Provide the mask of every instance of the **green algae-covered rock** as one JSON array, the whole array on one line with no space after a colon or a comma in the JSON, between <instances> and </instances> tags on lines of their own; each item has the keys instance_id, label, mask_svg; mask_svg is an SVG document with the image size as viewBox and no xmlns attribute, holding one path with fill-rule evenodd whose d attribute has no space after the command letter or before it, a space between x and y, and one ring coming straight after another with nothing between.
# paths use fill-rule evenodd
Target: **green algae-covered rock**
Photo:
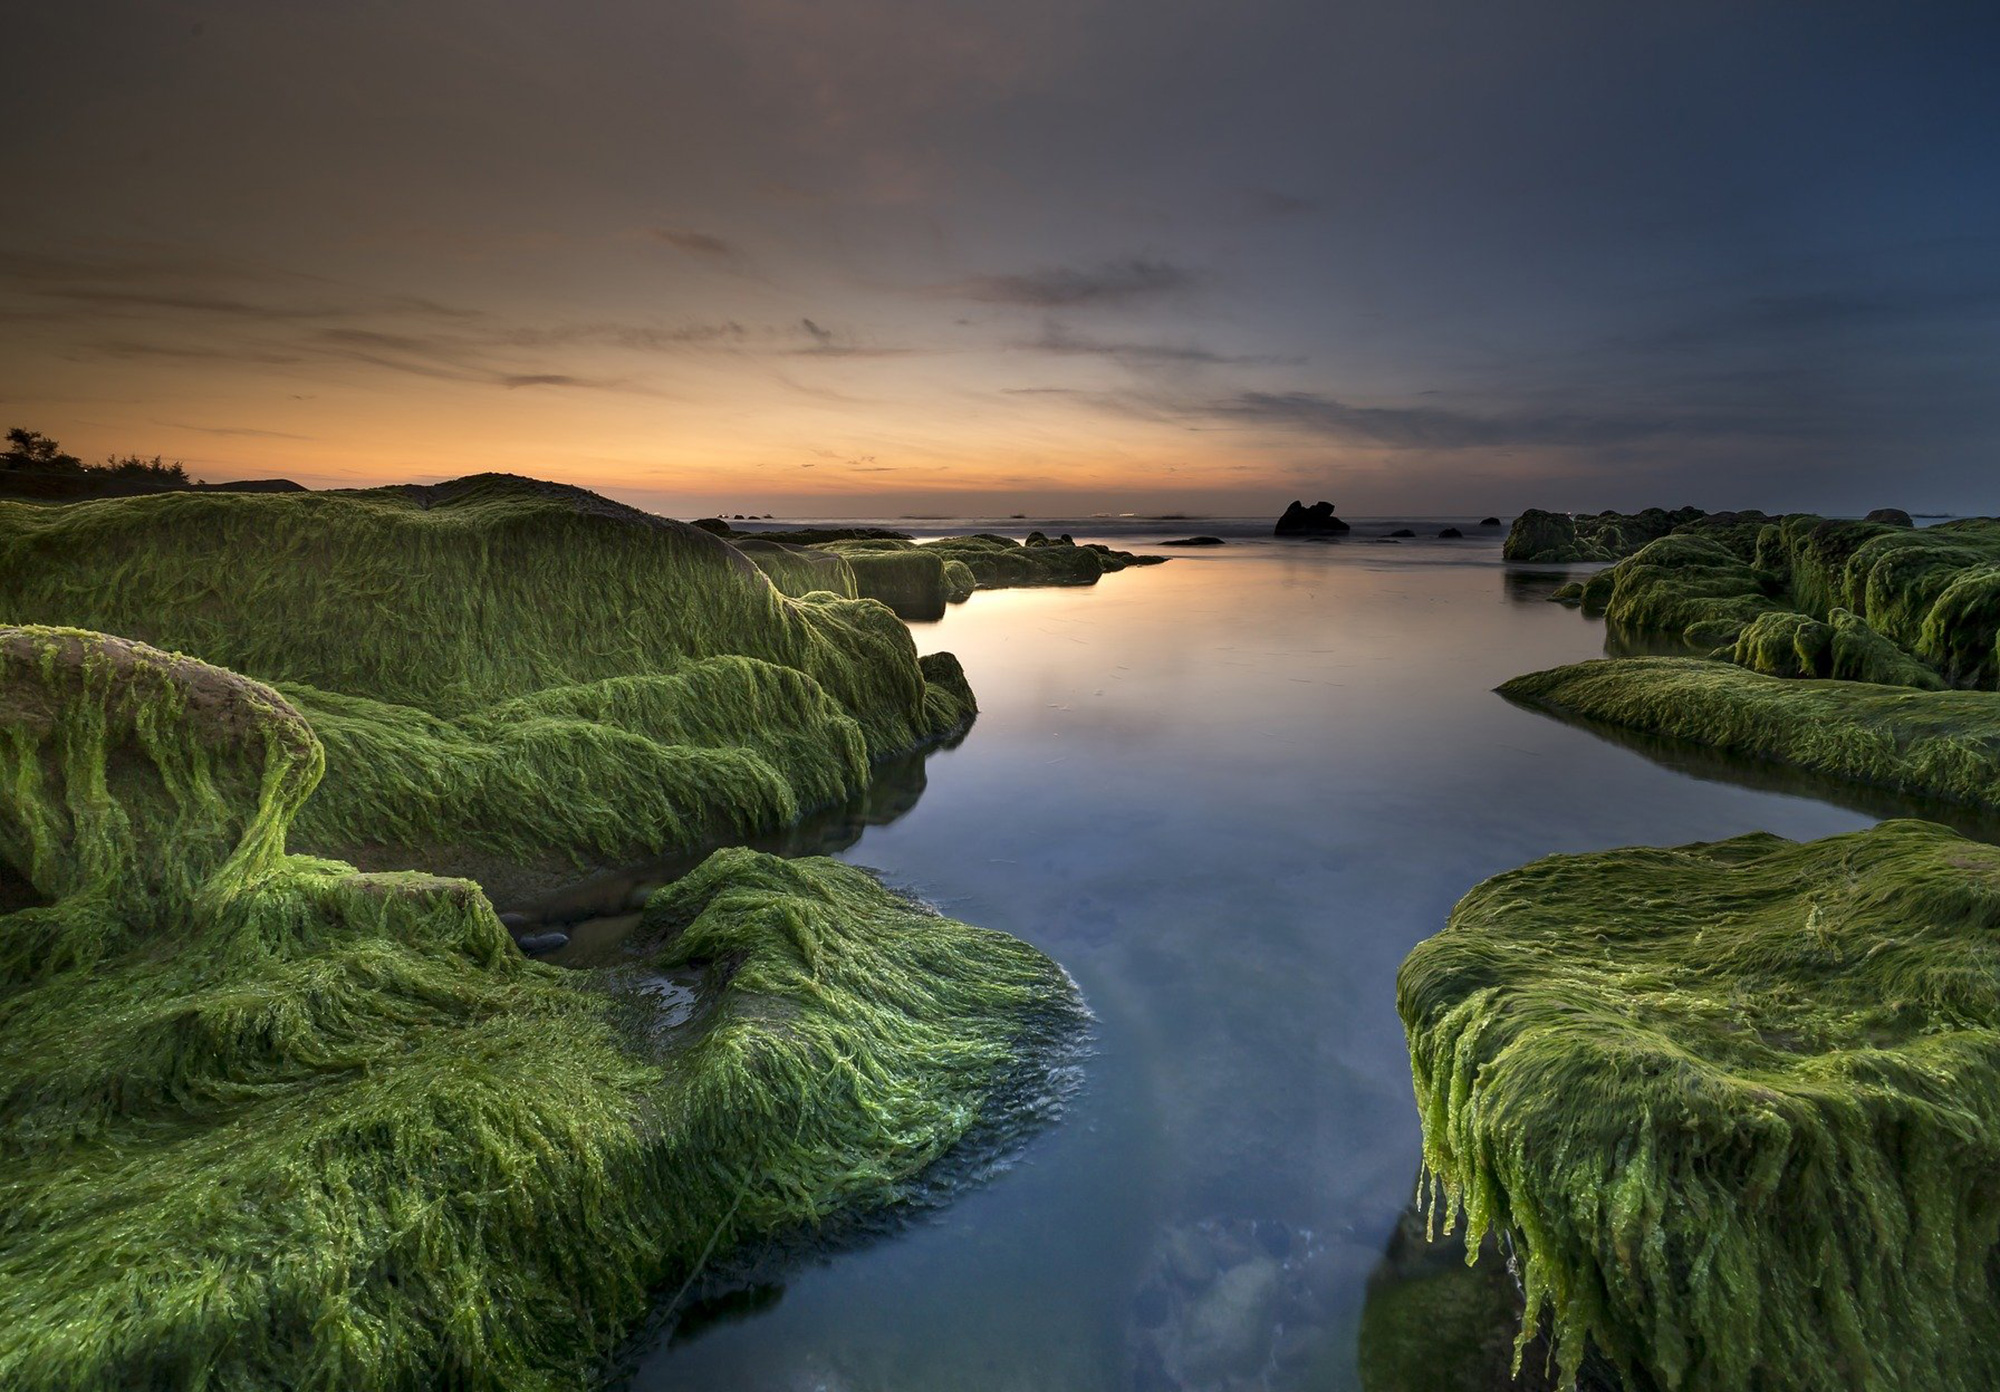
<instances>
[{"instance_id":1,"label":"green algae-covered rock","mask_svg":"<svg viewBox=\"0 0 2000 1392\"><path fill-rule=\"evenodd\" d=\"M1706 514L1693 507L1670 510L1653 507L1636 514L1566 514L1529 508L1515 518L1502 548L1503 559L1513 561L1560 563L1616 560Z\"/></svg>"},{"instance_id":2,"label":"green algae-covered rock","mask_svg":"<svg viewBox=\"0 0 2000 1392\"><path fill-rule=\"evenodd\" d=\"M854 572L858 593L884 603L906 621L932 621L942 617L955 592L963 587L948 580L946 573L947 558L922 547L895 550L877 550L858 546L841 549L844 559Z\"/></svg>"},{"instance_id":3,"label":"green algae-covered rock","mask_svg":"<svg viewBox=\"0 0 2000 1392\"><path fill-rule=\"evenodd\" d=\"M2000 810L2000 692L1930 691L1852 681L1782 679L1763 675L1726 663L1686 658L1619 658L1580 663L1517 677L1498 688L1510 700L1560 716L1706 745L1723 751L1857 782L1983 809Z\"/></svg>"},{"instance_id":4,"label":"green algae-covered rock","mask_svg":"<svg viewBox=\"0 0 2000 1392\"><path fill-rule=\"evenodd\" d=\"M882 605L854 598L845 561L818 551L763 555L791 589L822 571L843 589L789 597L727 540L575 489L499 475L428 487L278 495L178 494L43 507L0 503L0 622L70 625L127 635L275 683L334 751L326 790L296 828L300 845L385 866L472 867L480 855L543 856L568 864L689 849L707 838L765 830L864 787L869 764L962 730L972 711L959 692L931 690L906 627Z\"/></svg>"},{"instance_id":5,"label":"green algae-covered rock","mask_svg":"<svg viewBox=\"0 0 2000 1392\"><path fill-rule=\"evenodd\" d=\"M817 547L787 544L752 535L739 535L731 538L732 544L761 570L780 593L795 598L823 592L843 598L878 597L863 594L857 586L854 573L836 553Z\"/></svg>"},{"instance_id":6,"label":"green algae-covered rock","mask_svg":"<svg viewBox=\"0 0 2000 1392\"><path fill-rule=\"evenodd\" d=\"M1853 652L1842 673L1855 679L1924 686L1945 683L1993 690L2000 674L2000 521L1968 518L1918 530L1893 520L1834 520L1801 513L1759 525L1714 526L1710 518L1638 553L1589 582L1614 633L1678 638L1699 647L1737 644L1760 613L1788 610L1837 627L1841 611L1850 615L1851 638L1868 650ZM1770 661L1779 655L1759 637L1737 655Z\"/></svg>"},{"instance_id":7,"label":"green algae-covered rock","mask_svg":"<svg viewBox=\"0 0 2000 1392\"><path fill-rule=\"evenodd\" d=\"M2000 851L1923 822L1887 822L1870 831L1799 845L1761 834L1711 844L1552 857L1484 882L1459 903L1446 930L1411 952L1398 978L1429 1167L1474 1243L1491 1229L1508 1232L1520 1259L1531 1328L1546 1315L1567 1370L1594 1346L1643 1386L1678 1392L1981 1390L2000 1383L2000 1204L1990 1179L2000 1162Z\"/></svg>"},{"instance_id":8,"label":"green algae-covered rock","mask_svg":"<svg viewBox=\"0 0 2000 1392\"><path fill-rule=\"evenodd\" d=\"M903 1201L968 1132L1044 1115L1051 1069L1080 1026L1081 1006L1062 971L1023 942L939 917L841 864L722 851L652 902L644 954L616 972L570 974L523 959L474 884L417 874L372 875L284 852L286 821L311 792L321 750L276 691L210 666L103 635L29 629L0 636L0 860L33 883L35 901L0 922L0 1387L580 1388L595 1384L611 1352L656 1298L740 1245Z\"/></svg>"}]
</instances>

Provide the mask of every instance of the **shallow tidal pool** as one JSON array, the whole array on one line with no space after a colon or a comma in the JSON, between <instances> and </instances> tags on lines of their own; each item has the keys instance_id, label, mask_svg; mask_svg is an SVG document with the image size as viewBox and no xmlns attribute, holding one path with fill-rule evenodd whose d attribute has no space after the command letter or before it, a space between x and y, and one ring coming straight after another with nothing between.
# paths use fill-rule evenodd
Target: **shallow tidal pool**
<instances>
[{"instance_id":1,"label":"shallow tidal pool","mask_svg":"<svg viewBox=\"0 0 2000 1392\"><path fill-rule=\"evenodd\" d=\"M1405 1224L1420 1142L1393 983L1399 961L1477 880L1551 852L1714 839L1759 829L1803 839L1861 827L1908 804L1837 805L1811 784L1610 740L1510 706L1491 689L1513 675L1602 653L1603 626L1545 600L1563 573L1502 564L1497 529L1459 541L1371 542L1388 520L1337 543L1278 541L1205 522L1100 537L1133 550L1190 531L1234 531L1225 547L1175 552L1172 564L1110 575L1093 589L984 592L916 633L921 650L949 649L963 660L983 713L965 741L897 774L895 793L841 854L956 917L1027 938L1073 972L1098 1019L1084 1082L1065 1116L1004 1171L898 1231L803 1263L636 1353L629 1385L647 1392L1139 1392L1213 1388L1405 1390L1404 1343L1460 1347L1420 1293L1441 1269ZM1453 1353L1453 1387L1504 1386L1506 1329ZM1493 1311L1460 1291L1450 1308Z\"/></svg>"}]
</instances>

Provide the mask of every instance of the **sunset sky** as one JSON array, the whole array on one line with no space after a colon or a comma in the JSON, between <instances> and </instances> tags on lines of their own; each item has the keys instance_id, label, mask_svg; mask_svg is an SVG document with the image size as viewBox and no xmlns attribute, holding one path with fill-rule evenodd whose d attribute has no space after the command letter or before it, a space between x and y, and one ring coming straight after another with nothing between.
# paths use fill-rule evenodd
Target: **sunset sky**
<instances>
[{"instance_id":1,"label":"sunset sky","mask_svg":"<svg viewBox=\"0 0 2000 1392\"><path fill-rule=\"evenodd\" d=\"M430 479L495 468L578 482L672 513L1275 511L1296 495L1362 514L1676 505L1994 511L2000 441L2000 7L1984 4L1176 3L1172 0L610 0L593 3L41 4L10 18L0 271L0 415L86 455L165 453L207 479L286 475L312 485Z\"/></svg>"}]
</instances>

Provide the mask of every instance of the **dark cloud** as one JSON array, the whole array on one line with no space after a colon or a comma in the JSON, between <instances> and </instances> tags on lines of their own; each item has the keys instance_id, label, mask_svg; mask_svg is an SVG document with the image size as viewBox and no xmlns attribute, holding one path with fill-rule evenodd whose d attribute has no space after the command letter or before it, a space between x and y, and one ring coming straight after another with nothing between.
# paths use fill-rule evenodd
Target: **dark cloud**
<instances>
[{"instance_id":1,"label":"dark cloud","mask_svg":"<svg viewBox=\"0 0 2000 1392\"><path fill-rule=\"evenodd\" d=\"M1273 189L1253 188L1244 191L1245 200L1253 213L1266 217L1279 219L1299 217L1319 211L1320 206L1316 201Z\"/></svg>"},{"instance_id":2,"label":"dark cloud","mask_svg":"<svg viewBox=\"0 0 2000 1392\"><path fill-rule=\"evenodd\" d=\"M977 276L930 289L933 295L988 303L1043 308L1069 308L1118 305L1164 296L1190 288L1198 278L1189 270L1165 261L1134 258L1086 267L1054 267L1022 273Z\"/></svg>"},{"instance_id":3,"label":"dark cloud","mask_svg":"<svg viewBox=\"0 0 2000 1392\"><path fill-rule=\"evenodd\" d=\"M1102 340L1078 333L1064 324L1049 322L1035 339L1014 345L1020 349L1062 355L1101 356L1136 365L1177 365L1200 366L1268 364L1285 360L1268 356L1223 354L1196 345Z\"/></svg>"},{"instance_id":4,"label":"dark cloud","mask_svg":"<svg viewBox=\"0 0 2000 1392\"><path fill-rule=\"evenodd\" d=\"M156 423L166 427L222 437L278 439L283 440L308 440L311 436L251 427L211 426L198 425L180 422L161 421Z\"/></svg>"},{"instance_id":5,"label":"dark cloud","mask_svg":"<svg viewBox=\"0 0 2000 1392\"><path fill-rule=\"evenodd\" d=\"M693 230L662 227L654 229L654 235L660 240L680 251L695 255L716 258L728 258L735 255L735 248L732 243L718 236Z\"/></svg>"},{"instance_id":6,"label":"dark cloud","mask_svg":"<svg viewBox=\"0 0 2000 1392\"><path fill-rule=\"evenodd\" d=\"M821 325L809 317L800 319L799 327L810 341L805 345L787 350L794 355L824 357L888 357L905 355L909 349L858 344L847 340L840 334Z\"/></svg>"},{"instance_id":7,"label":"dark cloud","mask_svg":"<svg viewBox=\"0 0 2000 1392\"><path fill-rule=\"evenodd\" d=\"M1567 414L1482 415L1440 407L1390 407L1356 406L1319 393L1307 391L1273 392L1247 391L1209 406L1214 415L1229 420L1293 429L1340 442L1397 448L1446 450L1532 446L1563 448L1610 446L1675 434L1710 433L1719 425L1669 416Z\"/></svg>"}]
</instances>

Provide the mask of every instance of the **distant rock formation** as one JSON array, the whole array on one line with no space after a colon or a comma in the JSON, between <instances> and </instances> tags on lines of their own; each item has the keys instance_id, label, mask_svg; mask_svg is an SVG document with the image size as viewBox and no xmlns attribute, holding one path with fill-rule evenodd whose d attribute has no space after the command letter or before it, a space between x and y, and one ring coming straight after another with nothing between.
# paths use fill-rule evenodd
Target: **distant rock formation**
<instances>
[{"instance_id":1,"label":"distant rock formation","mask_svg":"<svg viewBox=\"0 0 2000 1392\"><path fill-rule=\"evenodd\" d=\"M1488 516L1481 519L1478 525L1482 527L1496 527L1501 525L1500 519L1496 516Z\"/></svg>"},{"instance_id":2,"label":"distant rock formation","mask_svg":"<svg viewBox=\"0 0 2000 1392\"><path fill-rule=\"evenodd\" d=\"M1901 509L1893 508L1874 509L1867 514L1864 521L1906 527L1914 527L1914 522L1910 514Z\"/></svg>"},{"instance_id":3,"label":"distant rock formation","mask_svg":"<svg viewBox=\"0 0 2000 1392\"><path fill-rule=\"evenodd\" d=\"M1463 533L1459 528L1447 526L1439 531L1437 535L1440 539L1463 539Z\"/></svg>"},{"instance_id":4,"label":"distant rock formation","mask_svg":"<svg viewBox=\"0 0 2000 1392\"><path fill-rule=\"evenodd\" d=\"M1217 546L1225 544L1222 538L1205 535L1200 535L1168 540L1158 543L1163 546L1174 547L1196 547Z\"/></svg>"},{"instance_id":5,"label":"distant rock formation","mask_svg":"<svg viewBox=\"0 0 2000 1392\"><path fill-rule=\"evenodd\" d=\"M1294 500L1274 526L1274 535L1339 535L1348 533L1351 529L1348 524L1334 515L1334 504L1321 500L1308 509L1300 501Z\"/></svg>"}]
</instances>

